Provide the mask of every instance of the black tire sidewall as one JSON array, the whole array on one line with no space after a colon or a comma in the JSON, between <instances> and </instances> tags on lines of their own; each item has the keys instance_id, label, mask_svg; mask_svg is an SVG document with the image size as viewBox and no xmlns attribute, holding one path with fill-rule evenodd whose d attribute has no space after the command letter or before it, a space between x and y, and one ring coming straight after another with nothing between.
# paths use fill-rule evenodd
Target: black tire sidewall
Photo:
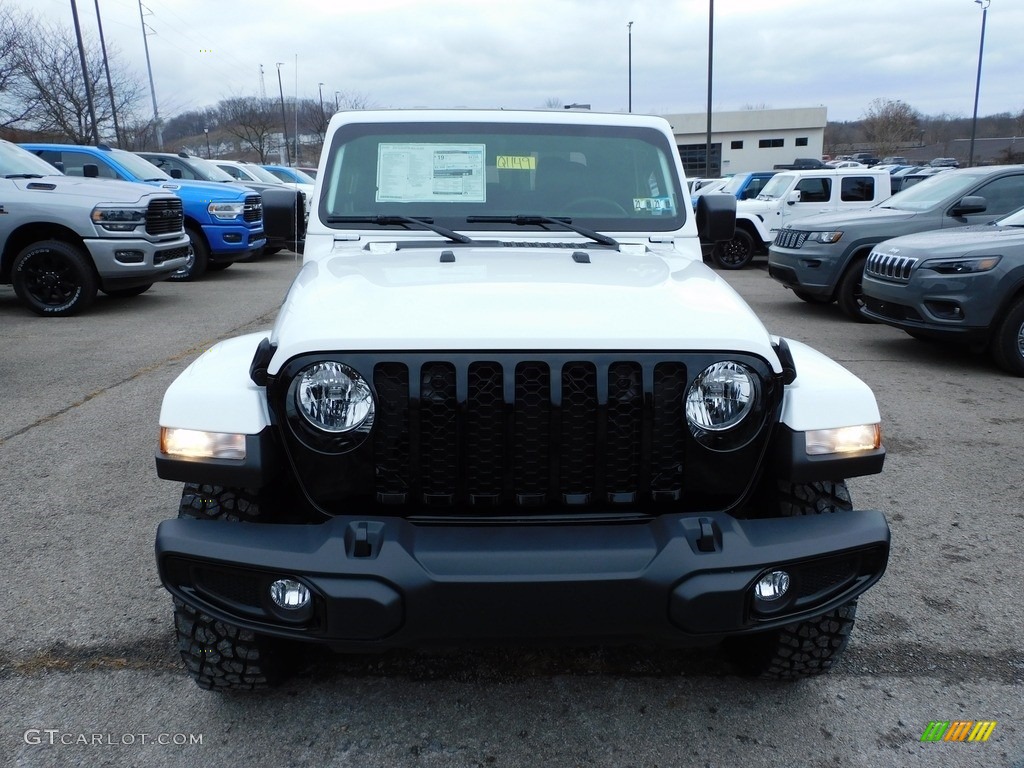
<instances>
[{"instance_id":1,"label":"black tire sidewall","mask_svg":"<svg viewBox=\"0 0 1024 768\"><path fill-rule=\"evenodd\" d=\"M991 341L991 351L993 359L998 366L1007 372L1019 376L1024 376L1024 356L1019 345L1019 340L1024 324L1024 298L1012 305L1003 319L996 328Z\"/></svg>"},{"instance_id":2,"label":"black tire sidewall","mask_svg":"<svg viewBox=\"0 0 1024 768\"><path fill-rule=\"evenodd\" d=\"M745 267L752 261L754 252L754 239L745 229L737 228L732 240L720 243L715 248L713 254L716 265L723 269L732 270L741 269ZM726 257L726 252L728 248L745 249L745 254L741 257Z\"/></svg>"},{"instance_id":3,"label":"black tire sidewall","mask_svg":"<svg viewBox=\"0 0 1024 768\"><path fill-rule=\"evenodd\" d=\"M868 323L873 322L860 312L863 294L863 273L866 262L866 256L857 256L849 265L839 282L836 295L836 300L840 308L849 319L862 323ZM862 299L858 301L858 293Z\"/></svg>"},{"instance_id":4,"label":"black tire sidewall","mask_svg":"<svg viewBox=\"0 0 1024 768\"><path fill-rule=\"evenodd\" d=\"M172 273L168 280L172 282L186 282L198 279L207 272L209 257L209 249L201 232L191 225L186 225L185 231L189 238L193 256L191 267L185 267L186 271Z\"/></svg>"},{"instance_id":5,"label":"black tire sidewall","mask_svg":"<svg viewBox=\"0 0 1024 768\"><path fill-rule=\"evenodd\" d=\"M42 316L60 317L73 315L87 308L94 301L98 289L96 277L91 266L78 248L70 244L55 240L34 243L22 250L14 260L12 268L12 282L17 296L34 312ZM75 273L77 288L70 299L59 305L46 304L32 294L26 282L26 271L32 260L47 253L52 254L66 263Z\"/></svg>"}]
</instances>

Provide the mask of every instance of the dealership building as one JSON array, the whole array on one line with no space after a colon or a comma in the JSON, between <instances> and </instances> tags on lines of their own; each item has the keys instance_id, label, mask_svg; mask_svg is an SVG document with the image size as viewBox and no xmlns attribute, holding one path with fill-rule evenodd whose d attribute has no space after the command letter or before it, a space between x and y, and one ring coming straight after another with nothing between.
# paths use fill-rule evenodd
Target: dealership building
<instances>
[{"instance_id":1,"label":"dealership building","mask_svg":"<svg viewBox=\"0 0 1024 768\"><path fill-rule=\"evenodd\" d=\"M712 113L710 165L706 154L707 138L707 122L706 113L664 115L672 128L687 177L713 177L750 171L770 170L774 165L792 163L795 158L821 158L823 151L824 133L827 122L827 110L824 106L789 109L757 109Z\"/></svg>"}]
</instances>

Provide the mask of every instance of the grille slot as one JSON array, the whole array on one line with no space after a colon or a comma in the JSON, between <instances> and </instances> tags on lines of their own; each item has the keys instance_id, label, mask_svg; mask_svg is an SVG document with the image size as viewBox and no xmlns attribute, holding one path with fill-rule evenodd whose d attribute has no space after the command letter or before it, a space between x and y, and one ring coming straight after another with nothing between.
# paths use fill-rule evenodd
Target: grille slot
<instances>
[{"instance_id":1,"label":"grille slot","mask_svg":"<svg viewBox=\"0 0 1024 768\"><path fill-rule=\"evenodd\" d=\"M164 263L165 261L181 257L187 257L189 253L191 246L181 246L183 247L157 252L153 256L154 265L158 265Z\"/></svg>"},{"instance_id":2,"label":"grille slot","mask_svg":"<svg viewBox=\"0 0 1024 768\"><path fill-rule=\"evenodd\" d=\"M872 251L866 262L865 273L877 278L899 282L908 282L918 259L909 257L905 257Z\"/></svg>"},{"instance_id":3,"label":"grille slot","mask_svg":"<svg viewBox=\"0 0 1024 768\"><path fill-rule=\"evenodd\" d=\"M183 232L183 209L182 202L179 198L152 200L147 207L146 216L146 234L157 235Z\"/></svg>"},{"instance_id":4,"label":"grille slot","mask_svg":"<svg viewBox=\"0 0 1024 768\"><path fill-rule=\"evenodd\" d=\"M808 236L808 232L789 229L783 229L778 232L774 244L780 247L796 249L802 247Z\"/></svg>"}]
</instances>

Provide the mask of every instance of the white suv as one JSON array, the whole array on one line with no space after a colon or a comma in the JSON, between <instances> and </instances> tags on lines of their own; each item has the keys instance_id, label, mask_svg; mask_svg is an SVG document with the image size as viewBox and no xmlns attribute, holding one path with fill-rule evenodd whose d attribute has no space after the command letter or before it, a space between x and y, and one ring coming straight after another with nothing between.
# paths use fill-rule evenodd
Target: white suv
<instances>
[{"instance_id":1,"label":"white suv","mask_svg":"<svg viewBox=\"0 0 1024 768\"><path fill-rule=\"evenodd\" d=\"M662 118L547 111L360 111L335 114L327 133L303 262L273 329L222 342L196 360L168 389L160 412L159 476L185 483L177 518L160 523L156 544L159 573L174 600L179 649L198 685L213 689L252 689L282 679L302 642L355 652L476 641L659 642L680 646L724 641L740 668L781 678L825 672L848 644L858 597L882 576L889 556L889 530L882 512L853 509L843 478L881 471L879 411L870 389L846 370L803 344L771 336L730 286L702 263L699 233L713 241L731 233L736 198L704 196L693 213L671 129Z\"/></svg>"}]
</instances>

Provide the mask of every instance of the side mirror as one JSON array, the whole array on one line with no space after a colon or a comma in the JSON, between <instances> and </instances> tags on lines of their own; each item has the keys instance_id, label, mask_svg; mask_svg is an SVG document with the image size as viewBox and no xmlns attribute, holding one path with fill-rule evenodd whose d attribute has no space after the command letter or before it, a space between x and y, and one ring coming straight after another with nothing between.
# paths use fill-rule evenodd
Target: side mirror
<instances>
[{"instance_id":1,"label":"side mirror","mask_svg":"<svg viewBox=\"0 0 1024 768\"><path fill-rule=\"evenodd\" d=\"M83 166L83 176L87 178L97 178L99 175L99 169L97 164L91 163L84 163Z\"/></svg>"},{"instance_id":2,"label":"side mirror","mask_svg":"<svg viewBox=\"0 0 1024 768\"><path fill-rule=\"evenodd\" d=\"M180 179L184 177L181 170L177 168L172 168L169 173L170 176L175 179Z\"/></svg>"},{"instance_id":3,"label":"side mirror","mask_svg":"<svg viewBox=\"0 0 1024 768\"><path fill-rule=\"evenodd\" d=\"M736 215L736 199L733 195L713 193L698 197L695 215L699 238L703 242L709 243L727 241L732 239L735 233Z\"/></svg>"},{"instance_id":4,"label":"side mirror","mask_svg":"<svg viewBox=\"0 0 1024 768\"><path fill-rule=\"evenodd\" d=\"M65 171L64 164L62 161L54 161L52 164L56 169L62 173Z\"/></svg>"},{"instance_id":5,"label":"side mirror","mask_svg":"<svg viewBox=\"0 0 1024 768\"><path fill-rule=\"evenodd\" d=\"M969 195L964 197L954 205L951 211L951 215L960 216L968 214L984 212L987 208L987 201L983 196L973 195Z\"/></svg>"},{"instance_id":6,"label":"side mirror","mask_svg":"<svg viewBox=\"0 0 1024 768\"><path fill-rule=\"evenodd\" d=\"M802 194L800 190L793 190L789 195L787 199L787 203L791 205L795 203L801 202Z\"/></svg>"}]
</instances>

